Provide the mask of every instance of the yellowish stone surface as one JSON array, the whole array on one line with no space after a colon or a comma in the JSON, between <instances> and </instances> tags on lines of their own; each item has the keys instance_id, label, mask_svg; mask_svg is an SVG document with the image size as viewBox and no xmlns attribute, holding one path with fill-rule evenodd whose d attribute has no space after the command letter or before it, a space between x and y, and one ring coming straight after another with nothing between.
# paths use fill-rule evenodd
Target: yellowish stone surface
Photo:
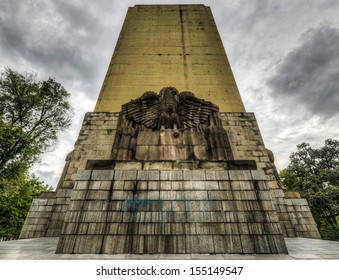
<instances>
[{"instance_id":1,"label":"yellowish stone surface","mask_svg":"<svg viewBox=\"0 0 339 280\"><path fill-rule=\"evenodd\" d=\"M221 112L245 112L244 107L222 43L211 12L210 8L203 5L140 5L129 9L114 52L95 108L95 112L120 112L122 104L141 96L143 92L151 90L158 93L164 86L174 86L180 91L191 91L199 98L210 101L219 106Z\"/></svg>"}]
</instances>

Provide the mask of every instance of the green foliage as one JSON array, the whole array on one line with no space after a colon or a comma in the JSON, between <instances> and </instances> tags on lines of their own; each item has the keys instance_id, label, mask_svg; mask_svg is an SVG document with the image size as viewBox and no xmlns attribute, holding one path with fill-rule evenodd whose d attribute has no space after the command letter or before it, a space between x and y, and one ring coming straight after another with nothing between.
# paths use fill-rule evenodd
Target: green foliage
<instances>
[{"instance_id":1,"label":"green foliage","mask_svg":"<svg viewBox=\"0 0 339 280\"><path fill-rule=\"evenodd\" d=\"M72 112L69 102L68 103L69 94L63 87L52 78L45 81L37 81L36 77L33 73L20 74L8 68L2 72L0 80L0 101L1 105L0 110L0 173L17 162L25 162L28 166L34 163L42 152L52 145L57 138L58 131L66 129L70 124Z\"/></svg>"},{"instance_id":2,"label":"green foliage","mask_svg":"<svg viewBox=\"0 0 339 280\"><path fill-rule=\"evenodd\" d=\"M43 185L43 183L38 181L36 177L28 178L27 174L16 174L11 178L0 177L0 237L5 237L14 239L18 237L27 214L33 199L37 197L42 190L50 190L50 187Z\"/></svg>"},{"instance_id":3,"label":"green foliage","mask_svg":"<svg viewBox=\"0 0 339 280\"><path fill-rule=\"evenodd\" d=\"M36 162L39 157L47 148L51 147L57 138L57 133L69 127L72 113L68 99L70 95L63 87L52 78L45 81L38 81L35 74L30 73L20 74L8 68L1 73L0 80L0 194L0 237L17 238L33 199L37 197L40 191L49 189L35 177L28 177L28 169Z\"/></svg>"},{"instance_id":4,"label":"green foliage","mask_svg":"<svg viewBox=\"0 0 339 280\"><path fill-rule=\"evenodd\" d=\"M291 161L288 167L280 172L281 177L285 186L290 190L299 191L303 197L307 199L314 218L319 228L323 238L331 237L331 239L336 238L338 229L336 217L339 215L339 141L327 139L324 146L318 149L314 149L307 143L303 143L297 146L297 151L290 156Z\"/></svg>"},{"instance_id":5,"label":"green foliage","mask_svg":"<svg viewBox=\"0 0 339 280\"><path fill-rule=\"evenodd\" d=\"M321 235L323 239L332 240L339 240L339 225L328 225L321 227L320 232Z\"/></svg>"}]
</instances>

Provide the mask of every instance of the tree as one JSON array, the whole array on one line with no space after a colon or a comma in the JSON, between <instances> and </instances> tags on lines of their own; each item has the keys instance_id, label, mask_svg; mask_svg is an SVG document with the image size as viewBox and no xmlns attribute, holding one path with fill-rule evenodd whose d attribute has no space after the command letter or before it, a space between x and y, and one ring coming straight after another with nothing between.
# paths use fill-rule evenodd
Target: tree
<instances>
[{"instance_id":1,"label":"tree","mask_svg":"<svg viewBox=\"0 0 339 280\"><path fill-rule=\"evenodd\" d=\"M318 149L314 149L307 143L302 143L297 146L297 152L292 153L290 157L291 161L287 168L281 171L280 175L285 186L290 190L299 191L303 197L307 199L314 218L323 237L330 231L339 239L339 229L337 223L337 218L339 214L339 141L331 139L327 139L324 146Z\"/></svg>"},{"instance_id":2,"label":"tree","mask_svg":"<svg viewBox=\"0 0 339 280\"><path fill-rule=\"evenodd\" d=\"M42 153L56 141L58 132L67 128L70 124L72 112L68 99L70 95L63 87L52 78L42 81L38 81L35 74L29 73L21 74L8 68L1 73L0 80L0 194L0 237L17 238L32 201L41 191L51 189L45 185L34 176L30 176L28 172L30 167L34 164Z\"/></svg>"},{"instance_id":3,"label":"tree","mask_svg":"<svg viewBox=\"0 0 339 280\"><path fill-rule=\"evenodd\" d=\"M45 81L37 81L36 75L31 73L21 74L8 68L3 71L0 80L0 137L1 142L0 151L0 173L5 171L7 168L11 168L19 162L24 163L29 166L36 161L43 151L52 145L57 138L57 133L61 130L68 128L70 124L72 112L68 99L70 95L63 87L52 78Z\"/></svg>"},{"instance_id":4,"label":"tree","mask_svg":"<svg viewBox=\"0 0 339 280\"><path fill-rule=\"evenodd\" d=\"M20 174L15 174L14 178L8 178L0 177L0 237L15 239L19 237L21 229L33 199L37 197L42 190L50 190L50 187L46 186L35 177L30 178L24 173Z\"/></svg>"}]
</instances>

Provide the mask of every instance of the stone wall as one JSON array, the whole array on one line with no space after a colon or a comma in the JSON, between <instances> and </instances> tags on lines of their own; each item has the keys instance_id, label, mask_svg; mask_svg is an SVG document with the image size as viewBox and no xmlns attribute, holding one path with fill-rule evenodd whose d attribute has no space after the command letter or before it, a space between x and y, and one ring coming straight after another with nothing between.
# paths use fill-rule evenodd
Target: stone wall
<instances>
[{"instance_id":1,"label":"stone wall","mask_svg":"<svg viewBox=\"0 0 339 280\"><path fill-rule=\"evenodd\" d=\"M27 238L41 236L60 236L61 231L70 202L76 180L76 174L88 168L95 169L90 163L107 161L112 166L101 167L119 170L200 170L223 170L228 169L227 161L181 160L159 160L143 160L125 161L117 161L111 162L113 142L115 138L116 129L119 113L87 113L73 152L67 158L64 171L53 199L49 201L47 211L42 207L33 204L21 234L20 238ZM263 170L266 175L266 184L270 189L275 209L278 215L283 235L290 237L305 237L320 238L310 211L305 200L296 197L292 199L288 192L284 191L283 186L277 182L274 172L274 164L270 160L253 113L219 113L223 126L227 133L234 160L254 160L258 170ZM41 218L38 223L37 214Z\"/></svg>"},{"instance_id":2,"label":"stone wall","mask_svg":"<svg viewBox=\"0 0 339 280\"><path fill-rule=\"evenodd\" d=\"M289 237L319 238L321 238L306 199L301 198L299 192L291 192L285 191L281 190L272 190L272 196L274 205L278 215L282 230L283 230L284 236Z\"/></svg>"},{"instance_id":3,"label":"stone wall","mask_svg":"<svg viewBox=\"0 0 339 280\"><path fill-rule=\"evenodd\" d=\"M42 192L38 199L34 199L30 208L29 212L27 216L20 235L19 239L43 237L46 236L46 231L50 218L52 214L53 205L55 204L56 198L55 199L56 193L54 192Z\"/></svg>"},{"instance_id":4,"label":"stone wall","mask_svg":"<svg viewBox=\"0 0 339 280\"><path fill-rule=\"evenodd\" d=\"M56 190L53 195L54 199L49 201L46 213L43 213L43 207L38 208L33 203L21 233L20 238L26 238L42 236L51 237L56 237L60 236L61 229L69 203L72 191L75 183L77 172L85 169L88 159L99 160L111 159L111 153L116 130L117 122L119 113L86 113L83 123L73 150L67 157L64 169ZM48 220L44 221L39 221L40 226L31 226L38 222L31 219L37 215L43 216ZM38 198L43 199L44 194ZM43 224L45 228L43 229Z\"/></svg>"},{"instance_id":5,"label":"stone wall","mask_svg":"<svg viewBox=\"0 0 339 280\"><path fill-rule=\"evenodd\" d=\"M270 160L255 117L254 113L250 113L246 112L242 113L226 113L222 112L224 113L220 113L220 118L222 122L223 127L226 131L228 135L231 149L232 150L233 158L237 160L254 160L256 163L257 169L264 170L269 180L276 180L273 175L273 171L274 165Z\"/></svg>"},{"instance_id":6,"label":"stone wall","mask_svg":"<svg viewBox=\"0 0 339 280\"><path fill-rule=\"evenodd\" d=\"M132 253L136 254L171 253L177 254L198 253L287 253L278 217L274 209L264 173L259 171L219 170L183 170L170 171L148 170L87 170L79 174L79 178L73 191L57 249L57 253L102 253L115 254Z\"/></svg>"}]
</instances>

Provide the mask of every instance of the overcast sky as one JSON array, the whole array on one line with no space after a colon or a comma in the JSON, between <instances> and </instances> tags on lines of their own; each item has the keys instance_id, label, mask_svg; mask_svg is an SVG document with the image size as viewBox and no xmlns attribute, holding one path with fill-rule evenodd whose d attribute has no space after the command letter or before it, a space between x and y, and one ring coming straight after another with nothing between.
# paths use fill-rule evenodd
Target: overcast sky
<instances>
[{"instance_id":1,"label":"overcast sky","mask_svg":"<svg viewBox=\"0 0 339 280\"><path fill-rule=\"evenodd\" d=\"M103 80L128 7L138 4L204 4L211 7L220 34L247 111L255 113L266 146L274 152L279 171L287 166L291 152L295 151L298 143L307 142L316 147L322 146L327 138L339 139L339 0L244 0L178 1L80 0L0 0L0 70L9 67L20 72L27 71L37 72L40 79L55 77L71 94L71 103L75 110L75 115L71 128L66 132L61 134L56 150L44 154L40 163L32 169L43 181L55 187L60 176L66 155L73 149L85 113L93 110Z\"/></svg>"}]
</instances>

